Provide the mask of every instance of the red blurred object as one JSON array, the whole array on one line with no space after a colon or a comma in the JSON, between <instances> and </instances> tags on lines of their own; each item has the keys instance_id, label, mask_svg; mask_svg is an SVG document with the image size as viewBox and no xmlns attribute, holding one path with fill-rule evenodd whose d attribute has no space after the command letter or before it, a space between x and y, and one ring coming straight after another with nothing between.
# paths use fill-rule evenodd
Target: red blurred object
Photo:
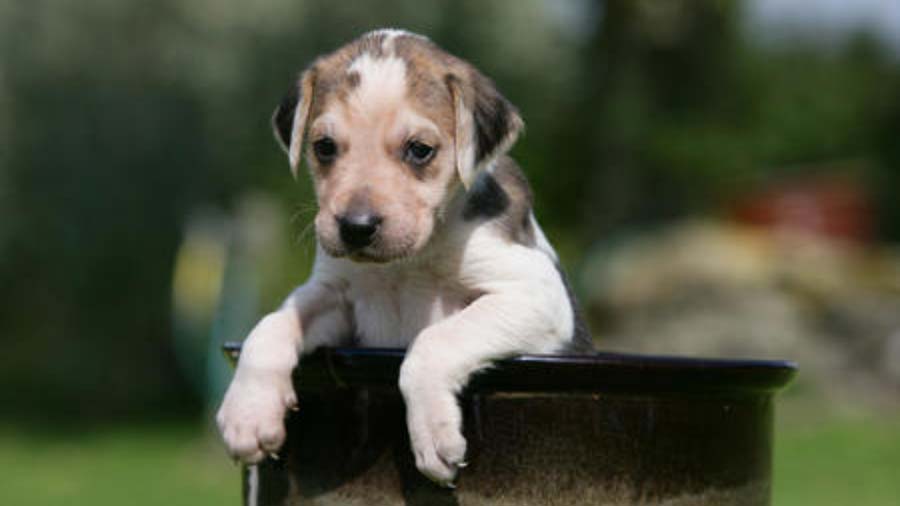
<instances>
[{"instance_id":1,"label":"red blurred object","mask_svg":"<svg viewBox=\"0 0 900 506\"><path fill-rule=\"evenodd\" d=\"M832 238L864 243L872 242L875 227L873 205L863 185L853 178L838 176L814 176L769 186L738 200L733 209L733 215L739 222L779 230L801 231Z\"/></svg>"}]
</instances>

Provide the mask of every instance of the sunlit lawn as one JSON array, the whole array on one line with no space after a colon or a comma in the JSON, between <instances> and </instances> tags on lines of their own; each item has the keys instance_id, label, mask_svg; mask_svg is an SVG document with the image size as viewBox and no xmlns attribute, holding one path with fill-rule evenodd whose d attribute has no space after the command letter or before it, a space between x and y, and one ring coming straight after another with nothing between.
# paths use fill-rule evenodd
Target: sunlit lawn
<instances>
[{"instance_id":1,"label":"sunlit lawn","mask_svg":"<svg viewBox=\"0 0 900 506\"><path fill-rule=\"evenodd\" d=\"M168 423L159 425L131 426L91 431L49 432L43 430L3 427L0 433L0 503L14 505L130 505L238 505L239 472L226 458L215 440L205 434L201 425L190 423ZM806 424L794 423L779 429L775 463L775 506L890 506L900 504L900 419L886 421L836 420Z\"/></svg>"},{"instance_id":2,"label":"sunlit lawn","mask_svg":"<svg viewBox=\"0 0 900 506\"><path fill-rule=\"evenodd\" d=\"M871 417L864 420L816 421L804 426L792 424L781 428L777 436L775 461L774 506L801 506L805 505L826 506L891 506L900 505L900 416L874 421Z\"/></svg>"},{"instance_id":3,"label":"sunlit lawn","mask_svg":"<svg viewBox=\"0 0 900 506\"><path fill-rule=\"evenodd\" d=\"M202 425L187 423L167 423L162 425L130 426L85 432L49 433L44 430L18 430L8 427L0 429L0 504L29 506L96 505L136 506L143 505L239 505L239 471L211 437L205 436Z\"/></svg>"}]
</instances>

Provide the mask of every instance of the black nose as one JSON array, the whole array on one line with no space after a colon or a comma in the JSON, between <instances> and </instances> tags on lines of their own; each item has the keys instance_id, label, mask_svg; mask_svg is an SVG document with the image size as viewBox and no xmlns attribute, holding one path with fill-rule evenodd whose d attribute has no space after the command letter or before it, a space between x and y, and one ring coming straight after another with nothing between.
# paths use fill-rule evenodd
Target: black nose
<instances>
[{"instance_id":1,"label":"black nose","mask_svg":"<svg viewBox=\"0 0 900 506\"><path fill-rule=\"evenodd\" d=\"M340 236L345 245L352 249L360 249L370 245L373 241L379 226L383 220L381 216L370 213L350 213L336 217L339 227Z\"/></svg>"}]
</instances>

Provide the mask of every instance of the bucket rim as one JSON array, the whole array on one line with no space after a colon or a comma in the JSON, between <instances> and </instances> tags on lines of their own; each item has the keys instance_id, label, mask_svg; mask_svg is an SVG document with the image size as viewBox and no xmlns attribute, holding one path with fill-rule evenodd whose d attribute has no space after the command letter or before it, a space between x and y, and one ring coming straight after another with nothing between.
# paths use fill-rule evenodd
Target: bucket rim
<instances>
[{"instance_id":1,"label":"bucket rim","mask_svg":"<svg viewBox=\"0 0 900 506\"><path fill-rule=\"evenodd\" d=\"M794 379L798 371L797 362L787 360L700 357L609 352L599 351L591 354L571 355L552 355L530 354L496 360L491 366L474 375L466 392L574 392L659 394L698 393L745 394L773 393L783 388ZM298 387L304 390L350 386L361 387L395 387L406 350L389 348L357 348L342 347L320 349L301 360ZM238 359L242 344L236 341L223 344L223 351L233 364Z\"/></svg>"}]
</instances>

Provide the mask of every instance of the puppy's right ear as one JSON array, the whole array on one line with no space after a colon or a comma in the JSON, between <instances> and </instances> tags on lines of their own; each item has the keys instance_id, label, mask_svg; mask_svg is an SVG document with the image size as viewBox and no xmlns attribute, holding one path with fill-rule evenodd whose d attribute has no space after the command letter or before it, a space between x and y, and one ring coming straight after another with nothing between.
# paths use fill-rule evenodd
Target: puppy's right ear
<instances>
[{"instance_id":1,"label":"puppy's right ear","mask_svg":"<svg viewBox=\"0 0 900 506\"><path fill-rule=\"evenodd\" d=\"M315 80L315 72L313 68L305 71L291 88L273 114L272 119L272 124L276 139L288 155L292 174L296 179L300 160L302 155L303 139L312 100Z\"/></svg>"}]
</instances>

